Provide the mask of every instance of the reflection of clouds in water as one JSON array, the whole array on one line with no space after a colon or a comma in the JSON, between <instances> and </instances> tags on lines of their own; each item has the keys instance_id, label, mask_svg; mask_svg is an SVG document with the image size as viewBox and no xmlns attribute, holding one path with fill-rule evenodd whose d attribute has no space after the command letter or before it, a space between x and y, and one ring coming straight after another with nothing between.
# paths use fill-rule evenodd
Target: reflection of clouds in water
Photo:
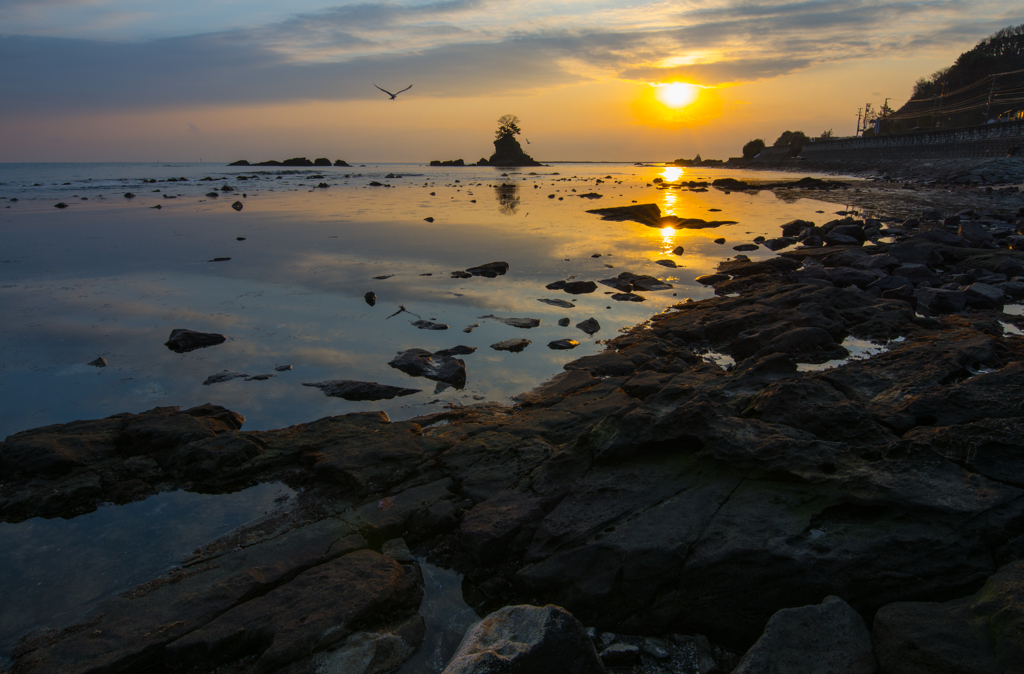
<instances>
[{"instance_id":1,"label":"reflection of clouds in water","mask_svg":"<svg viewBox=\"0 0 1024 674\"><path fill-rule=\"evenodd\" d=\"M499 211L504 215L512 215L516 213L520 205L519 186L513 183L509 184L504 183L495 187L496 198L499 204Z\"/></svg>"},{"instance_id":2,"label":"reflection of clouds in water","mask_svg":"<svg viewBox=\"0 0 1024 674\"><path fill-rule=\"evenodd\" d=\"M132 397L139 401L149 402L161 399L167 396L167 391L164 386L157 382L152 382L142 386L134 388L130 392Z\"/></svg>"}]
</instances>

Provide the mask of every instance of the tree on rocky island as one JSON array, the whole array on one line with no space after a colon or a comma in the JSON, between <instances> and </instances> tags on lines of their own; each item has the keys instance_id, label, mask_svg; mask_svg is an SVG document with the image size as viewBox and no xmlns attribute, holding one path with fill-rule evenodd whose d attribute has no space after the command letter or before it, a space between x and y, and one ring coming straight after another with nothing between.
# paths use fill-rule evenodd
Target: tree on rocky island
<instances>
[{"instance_id":1,"label":"tree on rocky island","mask_svg":"<svg viewBox=\"0 0 1024 674\"><path fill-rule=\"evenodd\" d=\"M765 141L759 138L758 139L754 139L745 144L742 149L742 155L744 159L751 159L755 157L765 149L766 145Z\"/></svg>"},{"instance_id":2,"label":"tree on rocky island","mask_svg":"<svg viewBox=\"0 0 1024 674\"><path fill-rule=\"evenodd\" d=\"M516 115L510 114L505 114L497 119L499 126L496 132L496 139L500 139L506 137L510 137L521 134L520 121Z\"/></svg>"},{"instance_id":3,"label":"tree on rocky island","mask_svg":"<svg viewBox=\"0 0 1024 674\"><path fill-rule=\"evenodd\" d=\"M481 160L480 165L505 166L537 166L542 165L525 153L515 136L522 133L518 116L510 114L504 114L497 120L499 125L495 134L496 138L494 142L495 151L488 161Z\"/></svg>"}]
</instances>

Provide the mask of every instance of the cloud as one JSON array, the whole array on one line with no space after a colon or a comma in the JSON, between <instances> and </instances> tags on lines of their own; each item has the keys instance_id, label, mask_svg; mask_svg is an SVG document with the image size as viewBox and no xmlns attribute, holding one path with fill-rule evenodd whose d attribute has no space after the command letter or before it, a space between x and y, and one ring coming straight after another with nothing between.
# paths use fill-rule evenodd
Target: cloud
<instances>
[{"instance_id":1,"label":"cloud","mask_svg":"<svg viewBox=\"0 0 1024 674\"><path fill-rule=\"evenodd\" d=\"M23 35L0 36L0 85L8 114L60 109L88 110L363 99L379 95L370 83L415 84L414 96L449 97L508 96L605 76L644 81L687 79L706 84L750 81L781 76L822 63L859 58L917 55L928 49L950 50L950 42L969 43L999 27L997 16L1013 11L989 0L817 0L777 2L724 2L684 5L656 2L635 8L606 0L592 2L523 0L512 17L506 5L489 0L437 0L425 2L359 2L333 6L257 26L148 40L118 41ZM0 0L0 8L22 6L21 0Z\"/></svg>"}]
</instances>

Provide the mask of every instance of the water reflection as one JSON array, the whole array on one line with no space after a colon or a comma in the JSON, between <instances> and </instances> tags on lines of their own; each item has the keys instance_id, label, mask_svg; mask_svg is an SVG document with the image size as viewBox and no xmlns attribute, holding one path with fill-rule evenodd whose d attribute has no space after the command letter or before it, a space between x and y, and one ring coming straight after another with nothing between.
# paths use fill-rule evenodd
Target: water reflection
<instances>
[{"instance_id":1,"label":"water reflection","mask_svg":"<svg viewBox=\"0 0 1024 674\"><path fill-rule=\"evenodd\" d=\"M519 186L516 184L503 184L494 187L496 196L499 205L499 211L505 216L517 214L516 213L520 205Z\"/></svg>"},{"instance_id":2,"label":"water reflection","mask_svg":"<svg viewBox=\"0 0 1024 674\"><path fill-rule=\"evenodd\" d=\"M279 483L265 483L231 494L214 495L179 491L162 493L142 501L119 506L106 506L70 520L33 518L16 524L0 523L0 595L5 598L0 613L0 655L10 649L21 632L39 624L51 627L75 621L94 602L163 574L190 551L290 501L294 491Z\"/></svg>"},{"instance_id":3,"label":"water reflection","mask_svg":"<svg viewBox=\"0 0 1024 674\"><path fill-rule=\"evenodd\" d=\"M684 173L684 169L677 167L665 167L662 171L661 175L666 182L674 182L680 179Z\"/></svg>"}]
</instances>

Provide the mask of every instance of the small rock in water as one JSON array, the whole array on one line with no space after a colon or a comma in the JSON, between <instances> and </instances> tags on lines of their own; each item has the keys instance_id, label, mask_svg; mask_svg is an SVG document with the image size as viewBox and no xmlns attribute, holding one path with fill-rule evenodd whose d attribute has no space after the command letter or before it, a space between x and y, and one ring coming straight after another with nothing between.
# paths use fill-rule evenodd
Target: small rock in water
<instances>
[{"instance_id":1,"label":"small rock in water","mask_svg":"<svg viewBox=\"0 0 1024 674\"><path fill-rule=\"evenodd\" d=\"M564 300L558 299L553 299L541 298L537 301L544 303L555 306L566 308L575 308L575 306L572 302Z\"/></svg>"},{"instance_id":2,"label":"small rock in water","mask_svg":"<svg viewBox=\"0 0 1024 674\"><path fill-rule=\"evenodd\" d=\"M127 192L123 194L124 198L133 198L136 196L135 194L130 192Z\"/></svg>"},{"instance_id":3,"label":"small rock in water","mask_svg":"<svg viewBox=\"0 0 1024 674\"><path fill-rule=\"evenodd\" d=\"M432 353L423 349L413 348L399 353L387 364L412 376L421 376L436 381L440 381L460 389L464 387L466 380L466 372L464 360Z\"/></svg>"},{"instance_id":4,"label":"small rock in water","mask_svg":"<svg viewBox=\"0 0 1024 674\"><path fill-rule=\"evenodd\" d=\"M350 380L329 380L320 382L304 383L302 385L321 389L326 396L337 397L352 401L374 401L409 395L420 392L421 390L379 384L375 382L366 382Z\"/></svg>"},{"instance_id":5,"label":"small rock in water","mask_svg":"<svg viewBox=\"0 0 1024 674\"><path fill-rule=\"evenodd\" d=\"M741 244L733 247L733 250L740 251L751 251L758 250L760 246L750 243L752 244Z\"/></svg>"},{"instance_id":6,"label":"small rock in water","mask_svg":"<svg viewBox=\"0 0 1024 674\"><path fill-rule=\"evenodd\" d=\"M496 350L513 352L514 353L523 351L532 341L525 339L509 339L491 345L491 348Z\"/></svg>"},{"instance_id":7,"label":"small rock in water","mask_svg":"<svg viewBox=\"0 0 1024 674\"><path fill-rule=\"evenodd\" d=\"M179 353L183 353L198 349L220 344L226 341L226 337L221 334L198 332L186 329L173 329L165 345L171 350Z\"/></svg>"},{"instance_id":8,"label":"small rock in water","mask_svg":"<svg viewBox=\"0 0 1024 674\"><path fill-rule=\"evenodd\" d=\"M203 383L203 385L211 385L217 383L221 383L233 380L239 378L248 378L250 375L243 373L234 372L227 370L225 370L220 373L209 376Z\"/></svg>"},{"instance_id":9,"label":"small rock in water","mask_svg":"<svg viewBox=\"0 0 1024 674\"><path fill-rule=\"evenodd\" d=\"M277 376L274 374L260 374L245 378L247 382L248 381L264 381Z\"/></svg>"},{"instance_id":10,"label":"small rock in water","mask_svg":"<svg viewBox=\"0 0 1024 674\"><path fill-rule=\"evenodd\" d=\"M236 237L237 242L238 241L242 241L246 240L246 237Z\"/></svg>"},{"instance_id":11,"label":"small rock in water","mask_svg":"<svg viewBox=\"0 0 1024 674\"><path fill-rule=\"evenodd\" d=\"M446 330L450 327L446 324L442 324L424 320L410 321L413 326L420 329L435 330Z\"/></svg>"},{"instance_id":12,"label":"small rock in water","mask_svg":"<svg viewBox=\"0 0 1024 674\"><path fill-rule=\"evenodd\" d=\"M714 240L714 243L721 245L725 243L727 241L723 238L719 238Z\"/></svg>"},{"instance_id":13,"label":"small rock in water","mask_svg":"<svg viewBox=\"0 0 1024 674\"><path fill-rule=\"evenodd\" d=\"M685 251L683 246L678 246L672 250L672 254L679 256L683 255Z\"/></svg>"},{"instance_id":14,"label":"small rock in water","mask_svg":"<svg viewBox=\"0 0 1024 674\"><path fill-rule=\"evenodd\" d=\"M434 357L448 357L460 355L468 355L474 353L477 349L477 347L472 347L461 345L458 346L438 351L433 354Z\"/></svg>"},{"instance_id":15,"label":"small rock in water","mask_svg":"<svg viewBox=\"0 0 1024 674\"><path fill-rule=\"evenodd\" d=\"M461 279L472 278L473 275L467 272L463 271L452 271L451 274L451 278L457 278Z\"/></svg>"},{"instance_id":16,"label":"small rock in water","mask_svg":"<svg viewBox=\"0 0 1024 674\"><path fill-rule=\"evenodd\" d=\"M231 206L234 210L239 211L243 210L243 204L239 201L235 201Z\"/></svg>"},{"instance_id":17,"label":"small rock in water","mask_svg":"<svg viewBox=\"0 0 1024 674\"><path fill-rule=\"evenodd\" d=\"M214 197L219 197L219 193L217 192L208 192L210 193L206 193L205 196L213 198Z\"/></svg>"},{"instance_id":18,"label":"small rock in water","mask_svg":"<svg viewBox=\"0 0 1024 674\"><path fill-rule=\"evenodd\" d=\"M365 302L370 306L374 306L376 301L376 297L375 293L371 292L367 292L364 296Z\"/></svg>"},{"instance_id":19,"label":"small rock in water","mask_svg":"<svg viewBox=\"0 0 1024 674\"><path fill-rule=\"evenodd\" d=\"M666 267L672 268L676 268L678 266L673 260L666 259L662 260L656 260L655 263Z\"/></svg>"},{"instance_id":20,"label":"small rock in water","mask_svg":"<svg viewBox=\"0 0 1024 674\"><path fill-rule=\"evenodd\" d=\"M427 217L423 220L429 223L431 223L435 221L436 220L432 217Z\"/></svg>"},{"instance_id":21,"label":"small rock in water","mask_svg":"<svg viewBox=\"0 0 1024 674\"><path fill-rule=\"evenodd\" d=\"M229 257L218 257L210 260L208 261L212 262L216 262L229 261L232 259Z\"/></svg>"},{"instance_id":22,"label":"small rock in water","mask_svg":"<svg viewBox=\"0 0 1024 674\"><path fill-rule=\"evenodd\" d=\"M562 318L558 320L558 325L564 327L568 326L570 324L570 320L567 316Z\"/></svg>"},{"instance_id":23,"label":"small rock in water","mask_svg":"<svg viewBox=\"0 0 1024 674\"><path fill-rule=\"evenodd\" d=\"M527 329L537 327L541 324L541 319L525 318L505 318L492 315L478 317L482 319L491 319L513 327Z\"/></svg>"},{"instance_id":24,"label":"small rock in water","mask_svg":"<svg viewBox=\"0 0 1024 674\"><path fill-rule=\"evenodd\" d=\"M592 317L579 323L575 326L590 336L600 330L601 328L598 322L595 318Z\"/></svg>"},{"instance_id":25,"label":"small rock in water","mask_svg":"<svg viewBox=\"0 0 1024 674\"><path fill-rule=\"evenodd\" d=\"M509 263L502 261L497 261L473 267L467 268L466 271L474 276L481 276L493 278L499 275L503 275L509 270Z\"/></svg>"},{"instance_id":26,"label":"small rock in water","mask_svg":"<svg viewBox=\"0 0 1024 674\"><path fill-rule=\"evenodd\" d=\"M477 327L479 327L479 324L472 324L463 329L464 334L465 333L470 333Z\"/></svg>"},{"instance_id":27,"label":"small rock in water","mask_svg":"<svg viewBox=\"0 0 1024 674\"><path fill-rule=\"evenodd\" d=\"M67 208L68 206L65 202L60 202L56 204L55 203L54 207L61 209Z\"/></svg>"},{"instance_id":28,"label":"small rock in water","mask_svg":"<svg viewBox=\"0 0 1024 674\"><path fill-rule=\"evenodd\" d=\"M394 276L394 274L388 274L390 275L386 275L376 276L372 278L375 280L384 280L390 278Z\"/></svg>"},{"instance_id":29,"label":"small rock in water","mask_svg":"<svg viewBox=\"0 0 1024 674\"><path fill-rule=\"evenodd\" d=\"M98 367L106 367L108 363L103 357L99 357L94 360L88 363L88 365Z\"/></svg>"},{"instance_id":30,"label":"small rock in water","mask_svg":"<svg viewBox=\"0 0 1024 674\"><path fill-rule=\"evenodd\" d=\"M555 350L565 350L572 349L579 345L578 341L571 339L561 339L553 341L548 344L548 348Z\"/></svg>"},{"instance_id":31,"label":"small rock in water","mask_svg":"<svg viewBox=\"0 0 1024 674\"><path fill-rule=\"evenodd\" d=\"M611 299L618 301L641 302L645 301L647 299L637 294L631 293L618 293L611 295Z\"/></svg>"},{"instance_id":32,"label":"small rock in water","mask_svg":"<svg viewBox=\"0 0 1024 674\"><path fill-rule=\"evenodd\" d=\"M289 371L293 369L293 365L278 365L276 366L275 366L274 370L278 372Z\"/></svg>"}]
</instances>

